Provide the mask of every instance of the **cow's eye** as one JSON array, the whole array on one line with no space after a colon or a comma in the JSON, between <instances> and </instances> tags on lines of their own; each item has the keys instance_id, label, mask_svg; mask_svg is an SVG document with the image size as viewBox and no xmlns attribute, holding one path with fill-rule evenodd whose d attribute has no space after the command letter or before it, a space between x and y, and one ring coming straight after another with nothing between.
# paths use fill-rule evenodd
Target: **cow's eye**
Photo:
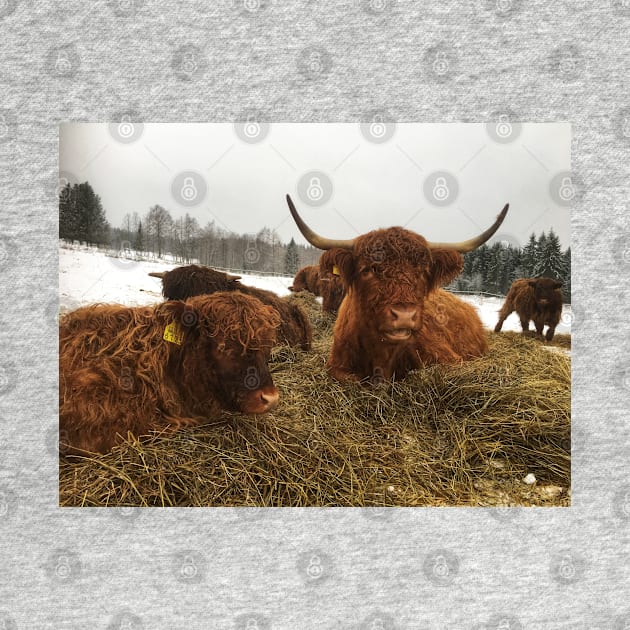
<instances>
[{"instance_id":1,"label":"cow's eye","mask_svg":"<svg viewBox=\"0 0 630 630\"><path fill-rule=\"evenodd\" d=\"M361 274L365 276L367 276L372 274L375 272L375 268L372 266L367 266L361 269Z\"/></svg>"}]
</instances>

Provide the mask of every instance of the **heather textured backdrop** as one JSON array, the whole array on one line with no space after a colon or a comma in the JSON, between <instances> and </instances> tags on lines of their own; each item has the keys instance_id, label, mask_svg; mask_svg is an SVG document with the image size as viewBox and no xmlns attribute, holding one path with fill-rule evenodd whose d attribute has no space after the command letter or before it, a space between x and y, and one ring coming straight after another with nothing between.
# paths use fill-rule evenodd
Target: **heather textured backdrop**
<instances>
[{"instance_id":1,"label":"heather textured backdrop","mask_svg":"<svg viewBox=\"0 0 630 630\"><path fill-rule=\"evenodd\" d=\"M628 626L630 487L628 476L630 377L627 319L630 228L628 224L628 166L630 162L630 75L627 35L630 24L629 2L469 2L464 6L384 0L284 3L261 0L186 4L171 2L28 3L6 0L0 4L2 95L0 99L0 260L3 285L0 427L2 454L0 462L0 628L303 628L622 629ZM56 386L58 122L63 121L120 121L126 112L135 121L251 121L252 109L260 120L369 122L377 111L387 111L390 121L470 122L504 121L571 122L573 131L572 216L573 280L573 506L569 509L236 510L62 510L57 507Z\"/></svg>"}]
</instances>

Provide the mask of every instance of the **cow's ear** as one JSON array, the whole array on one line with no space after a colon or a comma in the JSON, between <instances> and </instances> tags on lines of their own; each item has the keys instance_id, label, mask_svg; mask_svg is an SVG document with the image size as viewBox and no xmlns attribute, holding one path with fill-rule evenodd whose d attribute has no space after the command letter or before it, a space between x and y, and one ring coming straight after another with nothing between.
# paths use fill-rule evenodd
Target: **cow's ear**
<instances>
[{"instance_id":1,"label":"cow's ear","mask_svg":"<svg viewBox=\"0 0 630 630\"><path fill-rule=\"evenodd\" d=\"M555 281L553 285L553 288L556 289L560 289L563 285L564 284L560 281Z\"/></svg>"},{"instance_id":2,"label":"cow's ear","mask_svg":"<svg viewBox=\"0 0 630 630\"><path fill-rule=\"evenodd\" d=\"M449 283L462 272L464 263L462 254L453 249L443 248L431 248L431 254L432 262L430 267L429 274L428 290L430 291L445 285Z\"/></svg>"},{"instance_id":3,"label":"cow's ear","mask_svg":"<svg viewBox=\"0 0 630 630\"><path fill-rule=\"evenodd\" d=\"M348 286L351 282L354 272L354 257L351 251L339 248L334 248L326 252L320 259L320 269L327 273L340 276L344 284Z\"/></svg>"}]
</instances>

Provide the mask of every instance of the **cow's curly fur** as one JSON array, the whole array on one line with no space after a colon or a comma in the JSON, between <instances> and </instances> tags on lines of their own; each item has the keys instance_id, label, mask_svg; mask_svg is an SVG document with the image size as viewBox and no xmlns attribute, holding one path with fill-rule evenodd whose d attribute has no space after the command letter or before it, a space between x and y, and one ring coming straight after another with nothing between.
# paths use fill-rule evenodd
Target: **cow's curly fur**
<instances>
[{"instance_id":1,"label":"cow's curly fur","mask_svg":"<svg viewBox=\"0 0 630 630\"><path fill-rule=\"evenodd\" d=\"M278 342L291 346L298 346L304 350L310 350L312 339L312 329L307 316L303 309L296 304L292 304L281 298L273 292L241 284L239 280L232 277L225 273L200 265L188 265L176 268L163 274L162 281L162 293L165 298L171 300L182 300L196 295L211 294L217 291L239 291L256 298L265 304L273 307L280 315L281 323L278 333Z\"/></svg>"},{"instance_id":2,"label":"cow's curly fur","mask_svg":"<svg viewBox=\"0 0 630 630\"><path fill-rule=\"evenodd\" d=\"M509 291L503 306L499 313L499 319L494 331L499 333L505 320L512 312L516 311L520 319L522 330L526 335L529 331L529 321L533 320L537 334L542 336L545 324L548 328L545 337L547 341L551 341L561 317L563 300L561 289L562 283L551 278L540 277L542 278L522 278L514 281Z\"/></svg>"},{"instance_id":3,"label":"cow's curly fur","mask_svg":"<svg viewBox=\"0 0 630 630\"><path fill-rule=\"evenodd\" d=\"M237 291L162 303L154 306L132 307L100 304L84 307L64 315L60 320L60 399L59 403L60 441L62 449L70 453L105 452L129 432L137 436L156 430L201 423L222 409L242 410L251 405L257 395L275 391L266 363L280 323L277 311L255 299ZM184 334L180 345L163 339L165 327L174 322ZM247 375L256 377L255 387L247 387Z\"/></svg>"},{"instance_id":4,"label":"cow's curly fur","mask_svg":"<svg viewBox=\"0 0 630 630\"><path fill-rule=\"evenodd\" d=\"M339 269L346 293L336 321L333 345L327 366L332 375L341 380L351 380L403 378L410 369L437 363L453 363L483 355L487 350L487 337L475 309L439 287L450 282L463 269L463 256L455 250L446 248L430 248L423 237L400 227L371 231L355 239L353 250L331 249L325 263L329 270L334 264ZM399 305L416 310L417 323L408 340L391 341L387 336L391 308Z\"/></svg>"}]
</instances>

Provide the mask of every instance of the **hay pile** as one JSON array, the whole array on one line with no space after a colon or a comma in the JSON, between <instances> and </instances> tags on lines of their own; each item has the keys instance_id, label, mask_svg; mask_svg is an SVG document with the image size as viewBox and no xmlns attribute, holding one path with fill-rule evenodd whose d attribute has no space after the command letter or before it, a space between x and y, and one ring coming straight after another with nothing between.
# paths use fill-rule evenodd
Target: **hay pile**
<instances>
[{"instance_id":1,"label":"hay pile","mask_svg":"<svg viewBox=\"0 0 630 630\"><path fill-rule=\"evenodd\" d=\"M106 455L90 459L70 459L60 462L60 505L223 506L403 506L490 505L569 505L570 497L570 359L563 351L549 352L540 340L513 333L489 334L490 352L486 357L454 367L435 367L412 373L404 381L374 389L332 381L324 367L332 339L333 320L306 293L292 297L307 309L316 329L313 352L306 353L278 347L270 365L282 398L278 410L263 417L250 417L228 413L197 429L125 443ZM551 345L570 349L570 336L557 335ZM522 479L531 472L537 483L527 486Z\"/></svg>"}]
</instances>

